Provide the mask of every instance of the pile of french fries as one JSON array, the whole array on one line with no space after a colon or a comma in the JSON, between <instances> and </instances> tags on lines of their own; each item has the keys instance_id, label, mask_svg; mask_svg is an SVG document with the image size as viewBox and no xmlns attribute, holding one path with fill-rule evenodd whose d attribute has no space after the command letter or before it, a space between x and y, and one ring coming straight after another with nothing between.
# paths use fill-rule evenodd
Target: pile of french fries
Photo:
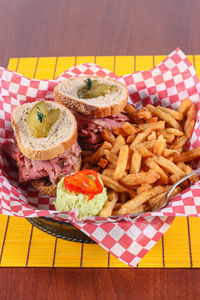
<instances>
[{"instance_id":1,"label":"pile of french fries","mask_svg":"<svg viewBox=\"0 0 200 300\"><path fill-rule=\"evenodd\" d=\"M195 105L188 98L182 101L177 111L159 106L156 107L149 105L138 111L129 103L124 110L128 113L131 122L125 122L121 128L113 128L111 131L107 129L103 130L102 134L104 142L95 153L88 151L83 151L83 169L95 169L98 173L108 190L108 199L99 215L105 217L116 215L133 214L142 212L153 211L162 207L165 202L165 197L171 186L179 180L193 171L192 166L188 163L200 156L200 147L190 151L187 150L186 144L192 134L195 123L196 113ZM189 185L189 180L185 180L181 185L175 189L173 196L178 193ZM198 176L193 176L190 181L199 181Z\"/></svg>"}]
</instances>

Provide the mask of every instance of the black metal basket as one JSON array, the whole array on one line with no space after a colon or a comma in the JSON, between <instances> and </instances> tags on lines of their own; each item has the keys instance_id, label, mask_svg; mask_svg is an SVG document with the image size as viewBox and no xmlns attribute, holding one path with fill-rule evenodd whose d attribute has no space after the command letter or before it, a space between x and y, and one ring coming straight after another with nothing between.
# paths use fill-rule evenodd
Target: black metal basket
<instances>
[{"instance_id":1,"label":"black metal basket","mask_svg":"<svg viewBox=\"0 0 200 300\"><path fill-rule=\"evenodd\" d=\"M69 241L87 243L96 243L81 231L71 224L44 217L40 217L42 218L27 218L28 221L33 225L47 233L52 235L58 238L61 238Z\"/></svg>"}]
</instances>

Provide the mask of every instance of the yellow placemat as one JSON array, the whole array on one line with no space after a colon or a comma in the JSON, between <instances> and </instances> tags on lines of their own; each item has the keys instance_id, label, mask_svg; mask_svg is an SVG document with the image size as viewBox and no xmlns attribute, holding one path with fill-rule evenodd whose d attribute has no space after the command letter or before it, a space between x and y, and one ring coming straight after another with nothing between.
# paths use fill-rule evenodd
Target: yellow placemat
<instances>
[{"instance_id":1,"label":"yellow placemat","mask_svg":"<svg viewBox=\"0 0 200 300\"><path fill-rule=\"evenodd\" d=\"M0 215L0 266L5 267L5 266L52 267L100 267L127 268L127 266L108 253L102 248L95 244L84 244L66 241L49 235L31 225L26 219L13 217L9 217ZM149 69L163 60L165 56L91 56L81 56L79 57L56 57L22 58L11 58L9 62L8 69L16 71L30 78L45 79L50 79L54 78L67 69L72 66L87 62L94 62L114 72L119 75L130 73L135 71ZM195 218L177 217L170 228L160 241L151 249L138 265L139 268L173 268L171 267L183 268L200 267L200 240L199 236L200 228L200 218ZM187 57L195 66L198 75L200 78L200 56L196 55L192 56Z\"/></svg>"}]
</instances>

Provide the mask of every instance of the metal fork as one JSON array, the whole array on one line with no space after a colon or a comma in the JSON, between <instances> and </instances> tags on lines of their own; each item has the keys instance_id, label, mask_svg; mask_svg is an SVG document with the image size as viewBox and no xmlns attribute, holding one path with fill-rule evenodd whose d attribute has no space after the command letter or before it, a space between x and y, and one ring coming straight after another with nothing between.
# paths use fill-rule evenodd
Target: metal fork
<instances>
[{"instance_id":1,"label":"metal fork","mask_svg":"<svg viewBox=\"0 0 200 300\"><path fill-rule=\"evenodd\" d=\"M194 171L187 175L182 178L171 187L166 196L166 200L162 207L159 210L164 208L168 206L170 202L170 196L176 187L182 183L182 182L196 174L200 175L200 168L199 168L195 170Z\"/></svg>"}]
</instances>

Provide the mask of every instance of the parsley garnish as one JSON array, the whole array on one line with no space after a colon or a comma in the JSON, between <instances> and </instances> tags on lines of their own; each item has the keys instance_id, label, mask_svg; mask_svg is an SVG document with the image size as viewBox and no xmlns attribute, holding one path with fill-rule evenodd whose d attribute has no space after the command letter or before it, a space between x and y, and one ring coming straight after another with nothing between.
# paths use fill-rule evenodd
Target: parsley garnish
<instances>
[{"instance_id":1,"label":"parsley garnish","mask_svg":"<svg viewBox=\"0 0 200 300\"><path fill-rule=\"evenodd\" d=\"M86 85L88 88L89 91L92 87L92 80L89 78L87 78Z\"/></svg>"},{"instance_id":2,"label":"parsley garnish","mask_svg":"<svg viewBox=\"0 0 200 300\"><path fill-rule=\"evenodd\" d=\"M37 113L38 120L39 120L41 124L43 120L43 119L47 116L43 114L43 111L42 113L40 107L37 107L38 112Z\"/></svg>"}]
</instances>

